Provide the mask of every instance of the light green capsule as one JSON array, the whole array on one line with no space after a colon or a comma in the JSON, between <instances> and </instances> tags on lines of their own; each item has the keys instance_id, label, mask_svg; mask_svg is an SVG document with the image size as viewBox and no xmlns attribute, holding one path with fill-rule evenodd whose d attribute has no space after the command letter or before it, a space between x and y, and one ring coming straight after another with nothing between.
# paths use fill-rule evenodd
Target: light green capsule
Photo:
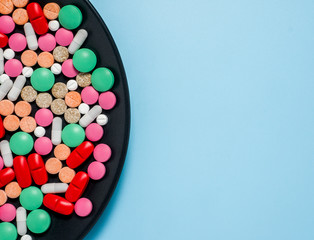
<instances>
[{"instance_id":1,"label":"light green capsule","mask_svg":"<svg viewBox=\"0 0 314 240\"><path fill-rule=\"evenodd\" d=\"M47 231L51 224L51 218L49 214L45 211L41 209L37 209L29 213L28 217L27 218L27 226L30 231L34 233L39 234L43 233Z\"/></svg>"},{"instance_id":2,"label":"light green capsule","mask_svg":"<svg viewBox=\"0 0 314 240\"><path fill-rule=\"evenodd\" d=\"M114 76L112 72L107 68L102 67L104 68L97 68L93 73L91 79L92 84L95 89L100 92L104 92L109 90L113 87L114 81Z\"/></svg>"},{"instance_id":3,"label":"light green capsule","mask_svg":"<svg viewBox=\"0 0 314 240\"><path fill-rule=\"evenodd\" d=\"M77 7L73 5L67 5L62 8L61 9L59 13L59 21L62 26L67 29L72 30L77 28L81 25L83 18L81 10Z\"/></svg>"},{"instance_id":4,"label":"light green capsule","mask_svg":"<svg viewBox=\"0 0 314 240\"><path fill-rule=\"evenodd\" d=\"M76 147L80 145L85 139L85 132L83 128L80 125L76 124L70 124L65 127L64 128L62 132L62 141L69 147Z\"/></svg>"},{"instance_id":5,"label":"light green capsule","mask_svg":"<svg viewBox=\"0 0 314 240\"><path fill-rule=\"evenodd\" d=\"M39 188L33 186L28 188L27 188L22 191L19 199L22 206L27 210L33 210L37 209L42 206L43 200L43 194Z\"/></svg>"},{"instance_id":6,"label":"light green capsule","mask_svg":"<svg viewBox=\"0 0 314 240\"><path fill-rule=\"evenodd\" d=\"M0 239L3 240L16 240L18 236L16 226L11 223L6 222L2 222L1 224L0 222Z\"/></svg>"},{"instance_id":7,"label":"light green capsule","mask_svg":"<svg viewBox=\"0 0 314 240\"><path fill-rule=\"evenodd\" d=\"M95 67L97 63L97 58L95 54L92 50L85 48L79 49L81 50L76 51L73 57L73 64L76 69L80 72L87 73L87 72L91 72Z\"/></svg>"},{"instance_id":8,"label":"light green capsule","mask_svg":"<svg viewBox=\"0 0 314 240\"><path fill-rule=\"evenodd\" d=\"M16 132L11 138L9 143L10 145L10 147L13 153L17 155L25 155L31 152L33 148L34 144L34 141L31 135L25 132Z\"/></svg>"},{"instance_id":9,"label":"light green capsule","mask_svg":"<svg viewBox=\"0 0 314 240\"><path fill-rule=\"evenodd\" d=\"M44 92L49 91L53 86L55 82L55 77L53 73L48 69L44 68L39 68L35 70L31 77L31 83L34 89L38 90L36 91Z\"/></svg>"}]
</instances>

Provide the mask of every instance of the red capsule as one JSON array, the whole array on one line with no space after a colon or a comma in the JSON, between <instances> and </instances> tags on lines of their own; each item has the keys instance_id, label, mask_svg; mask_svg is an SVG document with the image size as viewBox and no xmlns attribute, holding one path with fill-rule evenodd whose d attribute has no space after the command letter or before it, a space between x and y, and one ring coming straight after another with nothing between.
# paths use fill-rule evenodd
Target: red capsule
<instances>
[{"instance_id":1,"label":"red capsule","mask_svg":"<svg viewBox=\"0 0 314 240\"><path fill-rule=\"evenodd\" d=\"M72 152L66 161L67 165L71 168L74 169L78 167L86 161L93 152L94 148L94 146L91 142L87 141L85 142L84 142L75 149Z\"/></svg>"},{"instance_id":2,"label":"red capsule","mask_svg":"<svg viewBox=\"0 0 314 240\"><path fill-rule=\"evenodd\" d=\"M70 202L63 198L57 195L52 194L48 194L44 196L43 202L44 206L53 211L63 215L69 215L73 213L74 209L74 205Z\"/></svg>"},{"instance_id":3,"label":"red capsule","mask_svg":"<svg viewBox=\"0 0 314 240\"><path fill-rule=\"evenodd\" d=\"M32 154L28 156L28 163L32 178L37 185L42 185L48 182L48 176L47 171L46 171L44 162L42 158L39 154L35 153Z\"/></svg>"},{"instance_id":4,"label":"red capsule","mask_svg":"<svg viewBox=\"0 0 314 240\"><path fill-rule=\"evenodd\" d=\"M3 48L7 46L8 42L8 36L2 33L0 33L0 48Z\"/></svg>"},{"instance_id":5,"label":"red capsule","mask_svg":"<svg viewBox=\"0 0 314 240\"><path fill-rule=\"evenodd\" d=\"M87 173L83 172L78 172L73 179L70 184L65 194L65 198L69 201L72 202L76 202L82 195L85 191L89 181L89 177Z\"/></svg>"},{"instance_id":6,"label":"red capsule","mask_svg":"<svg viewBox=\"0 0 314 240\"><path fill-rule=\"evenodd\" d=\"M4 187L5 186L9 183L14 180L15 176L15 174L12 168L6 168L0 171L0 188Z\"/></svg>"},{"instance_id":7,"label":"red capsule","mask_svg":"<svg viewBox=\"0 0 314 240\"><path fill-rule=\"evenodd\" d=\"M18 183L22 188L26 188L30 186L31 186L32 182L31 173L27 162L26 157L22 156L18 156L14 158L13 162L13 166L16 177Z\"/></svg>"},{"instance_id":8,"label":"red capsule","mask_svg":"<svg viewBox=\"0 0 314 240\"><path fill-rule=\"evenodd\" d=\"M42 35L47 33L49 28L48 25L47 19L45 17L43 11L41 7L38 3L32 2L34 3L30 3L27 7L27 12L31 23L34 29L37 34Z\"/></svg>"},{"instance_id":9,"label":"red capsule","mask_svg":"<svg viewBox=\"0 0 314 240\"><path fill-rule=\"evenodd\" d=\"M0 115L0 139L4 137L5 133L5 129L4 129L2 117Z\"/></svg>"}]
</instances>

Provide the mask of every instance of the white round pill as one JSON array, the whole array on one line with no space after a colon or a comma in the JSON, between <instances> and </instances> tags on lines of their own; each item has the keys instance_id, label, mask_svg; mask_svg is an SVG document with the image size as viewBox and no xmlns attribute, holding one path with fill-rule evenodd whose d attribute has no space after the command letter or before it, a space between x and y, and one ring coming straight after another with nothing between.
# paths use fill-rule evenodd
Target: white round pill
<instances>
[{"instance_id":1,"label":"white round pill","mask_svg":"<svg viewBox=\"0 0 314 240\"><path fill-rule=\"evenodd\" d=\"M48 25L50 30L53 31L57 31L60 27L60 23L56 20L52 20L54 21L50 21Z\"/></svg>"},{"instance_id":2,"label":"white round pill","mask_svg":"<svg viewBox=\"0 0 314 240\"><path fill-rule=\"evenodd\" d=\"M99 125L103 126L107 124L108 123L108 119L107 115L103 114L101 114L97 117L96 121Z\"/></svg>"},{"instance_id":3,"label":"white round pill","mask_svg":"<svg viewBox=\"0 0 314 240\"><path fill-rule=\"evenodd\" d=\"M8 60L13 59L15 56L15 52L11 49L9 48L5 50L3 54L4 58Z\"/></svg>"},{"instance_id":4,"label":"white round pill","mask_svg":"<svg viewBox=\"0 0 314 240\"><path fill-rule=\"evenodd\" d=\"M0 77L0 84L3 84L5 81L10 79L10 77L6 74L2 74Z\"/></svg>"},{"instance_id":5,"label":"white round pill","mask_svg":"<svg viewBox=\"0 0 314 240\"><path fill-rule=\"evenodd\" d=\"M53 72L56 76L57 75L61 74L62 68L62 66L58 63L54 63L51 68L52 74Z\"/></svg>"},{"instance_id":6,"label":"white round pill","mask_svg":"<svg viewBox=\"0 0 314 240\"><path fill-rule=\"evenodd\" d=\"M32 240L32 237L29 235L25 235L21 237L21 240Z\"/></svg>"},{"instance_id":7,"label":"white round pill","mask_svg":"<svg viewBox=\"0 0 314 240\"><path fill-rule=\"evenodd\" d=\"M71 91L75 91L78 87L78 82L77 84L76 80L72 80L74 79L70 80L67 82L67 88Z\"/></svg>"},{"instance_id":8,"label":"white round pill","mask_svg":"<svg viewBox=\"0 0 314 240\"><path fill-rule=\"evenodd\" d=\"M22 71L22 73L26 78L30 78L31 77L33 73L33 69L30 67L24 67Z\"/></svg>"},{"instance_id":9,"label":"white round pill","mask_svg":"<svg viewBox=\"0 0 314 240\"><path fill-rule=\"evenodd\" d=\"M39 138L44 136L46 132L45 128L44 128L40 126L38 128L37 126L34 132L34 135Z\"/></svg>"},{"instance_id":10,"label":"white round pill","mask_svg":"<svg viewBox=\"0 0 314 240\"><path fill-rule=\"evenodd\" d=\"M89 105L85 104L87 103L84 103L80 104L78 109L80 113L84 115L87 114L90 109Z\"/></svg>"}]
</instances>

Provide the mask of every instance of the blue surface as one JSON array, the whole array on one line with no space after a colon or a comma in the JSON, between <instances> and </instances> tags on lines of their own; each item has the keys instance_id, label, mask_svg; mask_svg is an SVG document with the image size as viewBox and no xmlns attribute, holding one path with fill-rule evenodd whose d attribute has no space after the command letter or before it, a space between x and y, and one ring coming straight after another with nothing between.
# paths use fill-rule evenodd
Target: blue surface
<instances>
[{"instance_id":1,"label":"blue surface","mask_svg":"<svg viewBox=\"0 0 314 240\"><path fill-rule=\"evenodd\" d=\"M156 240L178 239L183 240L199 239L228 240L313 240L314 236L314 21L314 2L310 0L297 1L277 0L254 1L248 0L201 0L115 1L92 0L106 22L117 43L126 68L130 88L132 108L132 129L129 150L123 174L113 198L101 219L86 239L91 240L117 239Z\"/></svg>"}]
</instances>

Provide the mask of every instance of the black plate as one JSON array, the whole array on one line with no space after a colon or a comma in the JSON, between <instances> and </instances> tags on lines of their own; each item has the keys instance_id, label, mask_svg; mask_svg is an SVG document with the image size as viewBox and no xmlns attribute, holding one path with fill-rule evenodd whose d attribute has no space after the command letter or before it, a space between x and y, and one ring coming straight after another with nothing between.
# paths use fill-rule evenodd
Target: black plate
<instances>
[{"instance_id":1,"label":"black plate","mask_svg":"<svg viewBox=\"0 0 314 240\"><path fill-rule=\"evenodd\" d=\"M75 32L79 29L83 28L87 30L89 34L88 38L82 47L89 48L95 52L98 58L98 62L96 67L106 67L112 70L115 76L115 84L111 91L115 93L117 97L117 106L112 110L103 112L109 116L109 122L105 127L105 133L104 138L98 143L106 143L112 148L112 157L105 165L107 170L106 175L103 180L97 181L91 180L83 196L89 198L93 203L94 208L90 216L84 218L78 217L74 212L70 217L65 217L48 210L43 205L41 208L46 210L50 213L52 220L51 227L46 233L39 235L28 233L36 240L74 240L83 239L85 235L89 232L101 215L108 203L114 191L123 167L127 149L129 137L130 121L130 107L127 81L124 69L119 53L112 37L104 22L90 2L86 0L55 0L51 1L29 1L32 2L38 2L43 6L49 2L57 2L61 7L69 4L73 4L80 8L83 14L83 23ZM70 80L61 74L56 78L56 82L65 82ZM76 170L86 170L90 162L94 160L92 156L84 165ZM57 178L50 175L49 182L57 182ZM37 108L33 103L32 105L33 109L32 113L33 117ZM13 204L20 207L19 201L15 200ZM22 32L22 27L17 27L16 32ZM53 154L44 157L44 160L49 159ZM6 134L5 138L9 139L12 134ZM50 137L50 130L48 130L46 136ZM29 78L26 85L30 85ZM20 58L20 55L15 58Z\"/></svg>"}]
</instances>

